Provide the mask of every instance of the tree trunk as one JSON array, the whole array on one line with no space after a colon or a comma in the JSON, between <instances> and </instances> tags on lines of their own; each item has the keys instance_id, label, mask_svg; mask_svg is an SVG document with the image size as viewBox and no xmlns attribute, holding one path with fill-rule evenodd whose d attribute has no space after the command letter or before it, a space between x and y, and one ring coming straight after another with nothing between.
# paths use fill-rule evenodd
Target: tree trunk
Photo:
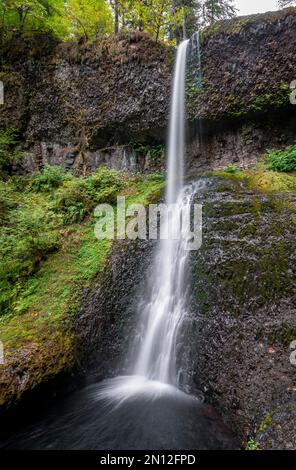
<instances>
[{"instance_id":1,"label":"tree trunk","mask_svg":"<svg viewBox=\"0 0 296 470\"><path fill-rule=\"evenodd\" d=\"M118 0L115 0L114 5L114 30L115 34L118 34L119 30L119 5Z\"/></svg>"}]
</instances>

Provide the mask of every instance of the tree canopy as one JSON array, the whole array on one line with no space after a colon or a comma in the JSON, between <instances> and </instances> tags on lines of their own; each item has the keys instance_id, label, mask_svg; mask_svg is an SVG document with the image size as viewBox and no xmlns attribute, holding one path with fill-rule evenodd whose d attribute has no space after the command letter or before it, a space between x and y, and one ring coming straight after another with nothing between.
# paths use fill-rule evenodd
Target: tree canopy
<instances>
[{"instance_id":1,"label":"tree canopy","mask_svg":"<svg viewBox=\"0 0 296 470\"><path fill-rule=\"evenodd\" d=\"M284 8L290 6L295 6L296 4L296 0L278 0L278 4L280 8Z\"/></svg>"},{"instance_id":2,"label":"tree canopy","mask_svg":"<svg viewBox=\"0 0 296 470\"><path fill-rule=\"evenodd\" d=\"M125 30L129 29L149 32L157 40L167 40L180 39L191 34L201 25L209 24L220 19L235 16L235 9L233 5L233 0L87 0L1 0L0 7L0 32L2 40L15 34L29 34L40 31L49 31L62 40L66 40L82 37L89 39L96 35L109 35L113 30L116 34L121 29Z\"/></svg>"},{"instance_id":3,"label":"tree canopy","mask_svg":"<svg viewBox=\"0 0 296 470\"><path fill-rule=\"evenodd\" d=\"M51 31L58 37L62 39L69 39L83 36L88 38L100 33L107 34L112 31L112 15L110 9L104 0L2 0L0 7L0 26L4 34L33 32L40 31Z\"/></svg>"}]
</instances>

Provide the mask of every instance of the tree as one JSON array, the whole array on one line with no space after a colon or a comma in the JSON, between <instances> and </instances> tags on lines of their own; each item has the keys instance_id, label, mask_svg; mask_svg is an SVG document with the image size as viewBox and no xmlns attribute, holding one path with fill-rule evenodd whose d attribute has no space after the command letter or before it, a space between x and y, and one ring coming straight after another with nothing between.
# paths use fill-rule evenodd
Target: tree
<instances>
[{"instance_id":1,"label":"tree","mask_svg":"<svg viewBox=\"0 0 296 470\"><path fill-rule=\"evenodd\" d=\"M200 19L202 11L202 4L201 0L173 0L173 8L177 9L180 8L182 9L183 17L183 22L181 26L175 31L175 34L177 42L181 40L186 37L191 37L191 35L199 29L200 23Z\"/></svg>"},{"instance_id":2,"label":"tree","mask_svg":"<svg viewBox=\"0 0 296 470\"><path fill-rule=\"evenodd\" d=\"M279 0L278 3L278 4L280 8L284 8L290 6L296 5L296 0Z\"/></svg>"},{"instance_id":3,"label":"tree","mask_svg":"<svg viewBox=\"0 0 296 470\"><path fill-rule=\"evenodd\" d=\"M119 28L150 32L156 41L168 39L170 35L170 29L176 25L182 24L183 18L183 11L182 6L173 7L173 0L111 0L110 3L113 10L114 20L114 31L118 32Z\"/></svg>"},{"instance_id":4,"label":"tree","mask_svg":"<svg viewBox=\"0 0 296 470\"><path fill-rule=\"evenodd\" d=\"M206 24L212 24L216 21L229 18L236 16L236 9L234 5L234 0L207 0L203 2L203 8L202 12L203 22Z\"/></svg>"},{"instance_id":5,"label":"tree","mask_svg":"<svg viewBox=\"0 0 296 470\"><path fill-rule=\"evenodd\" d=\"M2 0L0 4L0 26L2 39L10 34L16 34L31 33L37 31L51 31L58 37L62 39L68 39L82 36L87 39L99 32L103 34L110 33L112 26L112 19L111 12L104 0Z\"/></svg>"}]
</instances>

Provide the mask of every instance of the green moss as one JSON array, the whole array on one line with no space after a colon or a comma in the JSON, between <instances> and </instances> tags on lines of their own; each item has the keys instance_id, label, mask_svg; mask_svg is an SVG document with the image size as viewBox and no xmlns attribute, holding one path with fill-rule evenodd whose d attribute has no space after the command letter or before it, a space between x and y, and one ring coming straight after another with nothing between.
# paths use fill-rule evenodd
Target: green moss
<instances>
[{"instance_id":1,"label":"green moss","mask_svg":"<svg viewBox=\"0 0 296 470\"><path fill-rule=\"evenodd\" d=\"M246 447L245 450L251 451L255 451L260 450L260 446L258 442L257 443L254 439L250 439L248 442Z\"/></svg>"},{"instance_id":2,"label":"green moss","mask_svg":"<svg viewBox=\"0 0 296 470\"><path fill-rule=\"evenodd\" d=\"M283 327L278 329L274 331L268 335L268 341L272 344L276 344L276 343L280 344L285 347L289 347L292 341L296 340L296 328L290 328L286 326Z\"/></svg>"},{"instance_id":3,"label":"green moss","mask_svg":"<svg viewBox=\"0 0 296 470\"><path fill-rule=\"evenodd\" d=\"M242 179L254 178L255 170L228 174L224 170L213 173L222 177L215 186L215 194L221 191L233 197L222 198L217 205L216 199L205 201L203 208L204 217L214 221L214 230L219 236L219 241L207 239L207 244L202 247L200 251L201 256L206 259L210 254L212 249L216 251L218 242L219 251L230 254L214 265L210 271L206 269L207 264L200 263L198 275L196 279L197 286L196 295L202 312L206 314L213 302L221 301L216 297L218 292L223 292L223 306L235 315L241 313L250 302L258 306L265 305L277 300L292 290L292 277L289 270L290 260L293 250L290 238L285 235L295 233L295 222L293 218L294 207L286 191L282 194L274 193L269 190L263 198L258 190L258 195L254 194L250 197L245 185L241 184ZM260 252L256 243L242 243L240 255L233 256L234 241L236 237L240 239L249 238L254 239L262 237L264 233L268 233L272 241L270 245L260 244ZM202 286L198 286L200 276L203 285L207 285L208 293L206 298L202 291ZM278 214L281 218L281 223L278 222ZM267 172L268 181L271 172ZM269 183L269 189L275 187Z\"/></svg>"},{"instance_id":4,"label":"green moss","mask_svg":"<svg viewBox=\"0 0 296 470\"><path fill-rule=\"evenodd\" d=\"M273 417L275 413L274 411L272 412L266 416L260 425L260 426L258 430L258 434L260 434L264 431L271 426L272 426L273 422Z\"/></svg>"},{"instance_id":5,"label":"green moss","mask_svg":"<svg viewBox=\"0 0 296 470\"><path fill-rule=\"evenodd\" d=\"M206 42L209 38L220 34L227 35L235 35L240 33L242 29L251 25L255 25L258 21L259 23L266 22L267 24L274 23L284 18L291 13L289 12L295 13L295 8L291 7L286 9L273 12L269 12L262 14L256 14L234 18L233 19L217 21L212 25L206 28L202 32L202 43Z\"/></svg>"},{"instance_id":6,"label":"green moss","mask_svg":"<svg viewBox=\"0 0 296 470\"><path fill-rule=\"evenodd\" d=\"M240 239L247 237L255 237L257 232L258 232L258 226L256 223L252 222L249 223L244 225L240 230L238 235Z\"/></svg>"},{"instance_id":7,"label":"green moss","mask_svg":"<svg viewBox=\"0 0 296 470\"><path fill-rule=\"evenodd\" d=\"M269 171L264 168L256 168L252 170L240 170L236 172L230 173L224 170L215 170L206 174L239 181L245 180L248 188L254 190L258 190L267 193L274 193L278 192L284 193L291 192L296 190L296 176L293 174L285 174L273 171Z\"/></svg>"},{"instance_id":8,"label":"green moss","mask_svg":"<svg viewBox=\"0 0 296 470\"><path fill-rule=\"evenodd\" d=\"M207 175L212 176L218 176L218 177L230 179L236 181L240 181L245 179L246 177L245 173L243 171L239 171L233 172L232 173L227 171L227 169L224 169L220 170L215 170L211 172L208 172Z\"/></svg>"},{"instance_id":9,"label":"green moss","mask_svg":"<svg viewBox=\"0 0 296 470\"><path fill-rule=\"evenodd\" d=\"M60 330L71 325L71 317L75 314L84 288L88 287L96 275L102 271L106 265L112 246L112 242L108 240L96 240L94 233L94 220L91 215L82 224L73 224L62 230L57 229L61 237L59 249L43 260L38 270L26 280L23 281L6 315L0 319L0 336L6 348L17 348L25 342L35 341L39 332L43 337L46 331L51 334L53 329ZM136 203L148 204L159 199L164 185L163 176L158 174L147 177L130 178L124 188L129 187L127 198L127 204ZM45 196L38 196L37 201L42 200ZM124 195L128 190L124 189L120 194Z\"/></svg>"},{"instance_id":10,"label":"green moss","mask_svg":"<svg viewBox=\"0 0 296 470\"><path fill-rule=\"evenodd\" d=\"M296 190L296 176L284 174L271 171L266 171L255 171L247 173L247 184L250 189L258 189L264 192L290 192Z\"/></svg>"}]
</instances>

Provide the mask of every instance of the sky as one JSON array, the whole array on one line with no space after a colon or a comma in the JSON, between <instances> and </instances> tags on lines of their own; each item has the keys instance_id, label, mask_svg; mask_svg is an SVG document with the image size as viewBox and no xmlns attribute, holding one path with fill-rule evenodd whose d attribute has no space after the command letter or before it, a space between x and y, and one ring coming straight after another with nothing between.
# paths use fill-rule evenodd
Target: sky
<instances>
[{"instance_id":1,"label":"sky","mask_svg":"<svg viewBox=\"0 0 296 470\"><path fill-rule=\"evenodd\" d=\"M238 9L238 15L246 15L256 13L260 13L268 11L277 10L278 8L277 4L277 0L235 0L236 6Z\"/></svg>"}]
</instances>

